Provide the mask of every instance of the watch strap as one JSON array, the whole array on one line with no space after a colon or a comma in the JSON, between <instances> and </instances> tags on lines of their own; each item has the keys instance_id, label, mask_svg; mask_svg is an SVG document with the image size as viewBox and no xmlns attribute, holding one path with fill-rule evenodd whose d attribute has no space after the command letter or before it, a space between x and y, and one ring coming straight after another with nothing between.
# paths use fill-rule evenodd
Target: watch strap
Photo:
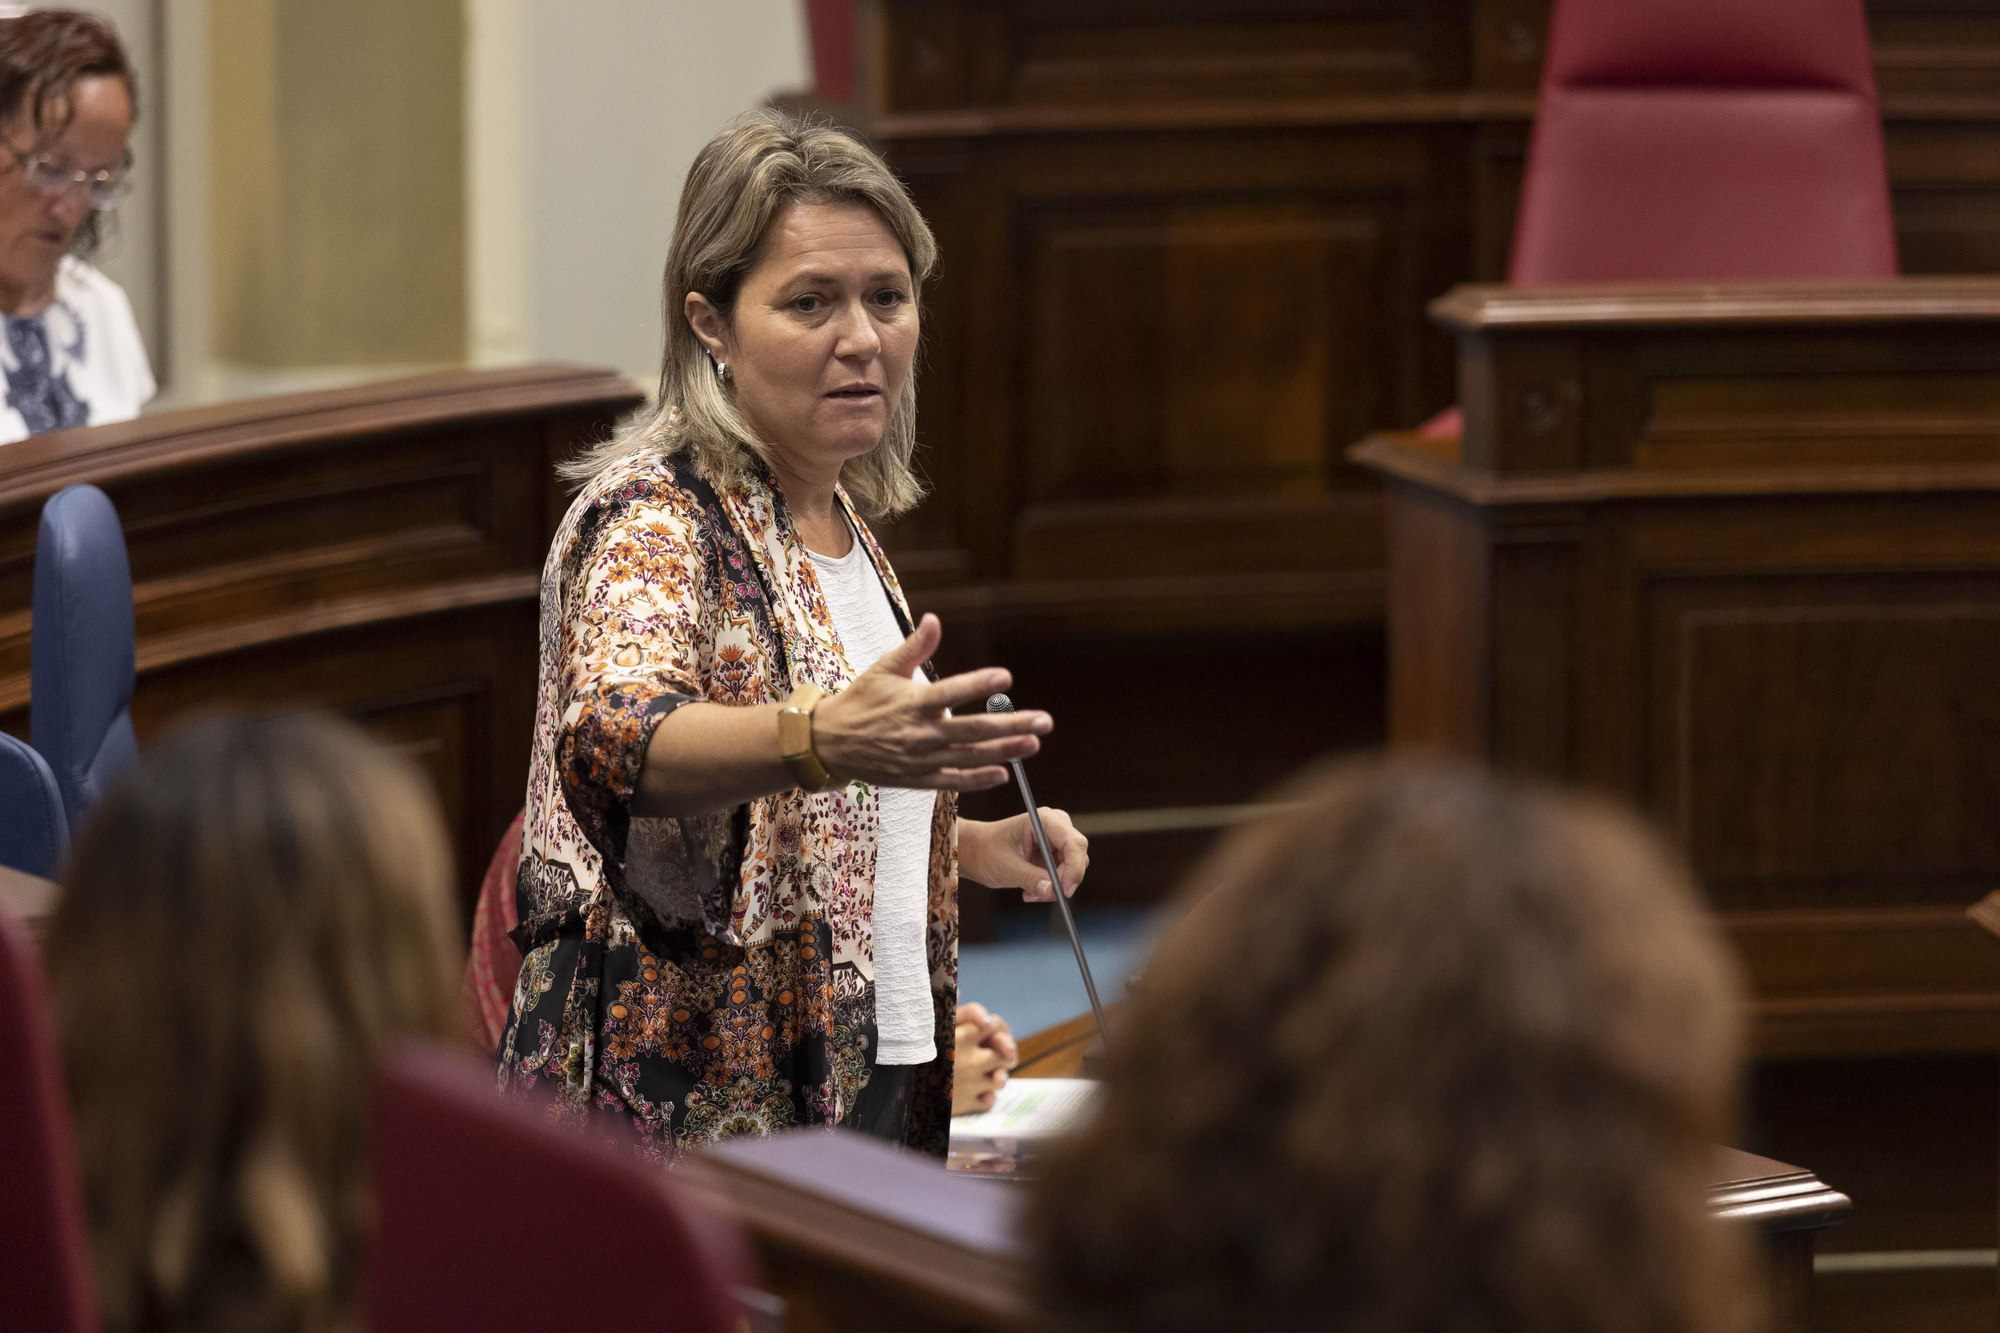
<instances>
[{"instance_id":1,"label":"watch strap","mask_svg":"<svg viewBox=\"0 0 2000 1333\"><path fill-rule=\"evenodd\" d=\"M781 755L802 789L813 791L828 790L845 784L835 778L820 759L814 748L812 721L813 713L826 696L821 686L808 682L798 686L781 709L778 720Z\"/></svg>"}]
</instances>

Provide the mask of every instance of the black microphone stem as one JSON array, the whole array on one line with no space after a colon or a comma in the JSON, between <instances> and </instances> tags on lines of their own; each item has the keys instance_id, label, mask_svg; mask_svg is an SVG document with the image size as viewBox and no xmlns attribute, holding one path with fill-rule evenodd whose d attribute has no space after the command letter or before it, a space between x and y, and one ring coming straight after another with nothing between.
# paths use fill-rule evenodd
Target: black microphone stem
<instances>
[{"instance_id":1,"label":"black microphone stem","mask_svg":"<svg viewBox=\"0 0 2000 1333\"><path fill-rule=\"evenodd\" d=\"M1096 1022L1100 1043L1108 1042L1108 1026L1080 938L1044 828L1021 761L1013 760L1011 767L1025 804L1032 831L1052 888L1054 903L1068 934Z\"/></svg>"}]
</instances>

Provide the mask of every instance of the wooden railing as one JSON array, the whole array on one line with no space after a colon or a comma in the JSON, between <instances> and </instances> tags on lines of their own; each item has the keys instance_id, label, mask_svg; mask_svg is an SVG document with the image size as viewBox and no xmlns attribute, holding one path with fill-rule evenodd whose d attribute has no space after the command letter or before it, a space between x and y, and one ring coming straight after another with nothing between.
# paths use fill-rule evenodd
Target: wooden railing
<instances>
[{"instance_id":1,"label":"wooden railing","mask_svg":"<svg viewBox=\"0 0 2000 1333\"><path fill-rule=\"evenodd\" d=\"M120 512L133 568L138 678L132 712L142 743L173 716L209 706L298 704L336 708L402 748L434 779L469 893L507 820L522 806L536 684L539 576L548 543L569 499L552 469L640 401L638 390L613 371L534 365L497 371L454 371L389 382L170 412L113 425L51 433L0 448L0 729L27 736L33 557L41 505L60 488L82 481L103 487Z\"/></svg>"}]
</instances>

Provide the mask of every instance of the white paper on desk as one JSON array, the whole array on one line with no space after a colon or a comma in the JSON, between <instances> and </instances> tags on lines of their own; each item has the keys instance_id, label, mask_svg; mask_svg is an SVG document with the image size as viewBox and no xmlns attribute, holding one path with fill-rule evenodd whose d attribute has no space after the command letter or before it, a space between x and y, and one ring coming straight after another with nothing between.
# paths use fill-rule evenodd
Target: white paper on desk
<instances>
[{"instance_id":1,"label":"white paper on desk","mask_svg":"<svg viewBox=\"0 0 2000 1333\"><path fill-rule=\"evenodd\" d=\"M955 1145L1047 1140L1080 1128L1086 1123L1101 1090L1098 1080L1036 1078L1012 1080L997 1091L993 1106L986 1111L953 1118L950 1138Z\"/></svg>"}]
</instances>

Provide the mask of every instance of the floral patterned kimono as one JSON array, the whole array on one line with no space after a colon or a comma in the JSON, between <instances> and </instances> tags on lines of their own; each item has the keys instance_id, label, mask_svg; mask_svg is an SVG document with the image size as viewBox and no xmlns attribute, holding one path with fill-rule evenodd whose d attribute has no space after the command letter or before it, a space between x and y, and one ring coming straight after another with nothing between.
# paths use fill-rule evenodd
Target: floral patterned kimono
<instances>
[{"instance_id":1,"label":"floral patterned kimono","mask_svg":"<svg viewBox=\"0 0 2000 1333\"><path fill-rule=\"evenodd\" d=\"M809 556L761 462L742 481L712 487L684 454L646 456L600 473L574 501L552 545L542 579L539 695L513 936L525 955L498 1057L502 1088L551 1085L579 1118L591 1107L627 1114L649 1146L669 1157L678 1145L843 1120L872 1071L875 1024L871 919L879 810L877 790L862 782L819 794L790 789L708 817L635 820L630 809L653 728L678 705L699 700L740 707L781 701L807 680L836 692L870 664L844 656ZM942 1155L948 1134L957 958L956 800L941 793L933 819L926 933L940 1056L918 1070L905 1128L908 1146ZM909 633L909 610L889 564L842 492L838 495Z\"/></svg>"}]
</instances>

